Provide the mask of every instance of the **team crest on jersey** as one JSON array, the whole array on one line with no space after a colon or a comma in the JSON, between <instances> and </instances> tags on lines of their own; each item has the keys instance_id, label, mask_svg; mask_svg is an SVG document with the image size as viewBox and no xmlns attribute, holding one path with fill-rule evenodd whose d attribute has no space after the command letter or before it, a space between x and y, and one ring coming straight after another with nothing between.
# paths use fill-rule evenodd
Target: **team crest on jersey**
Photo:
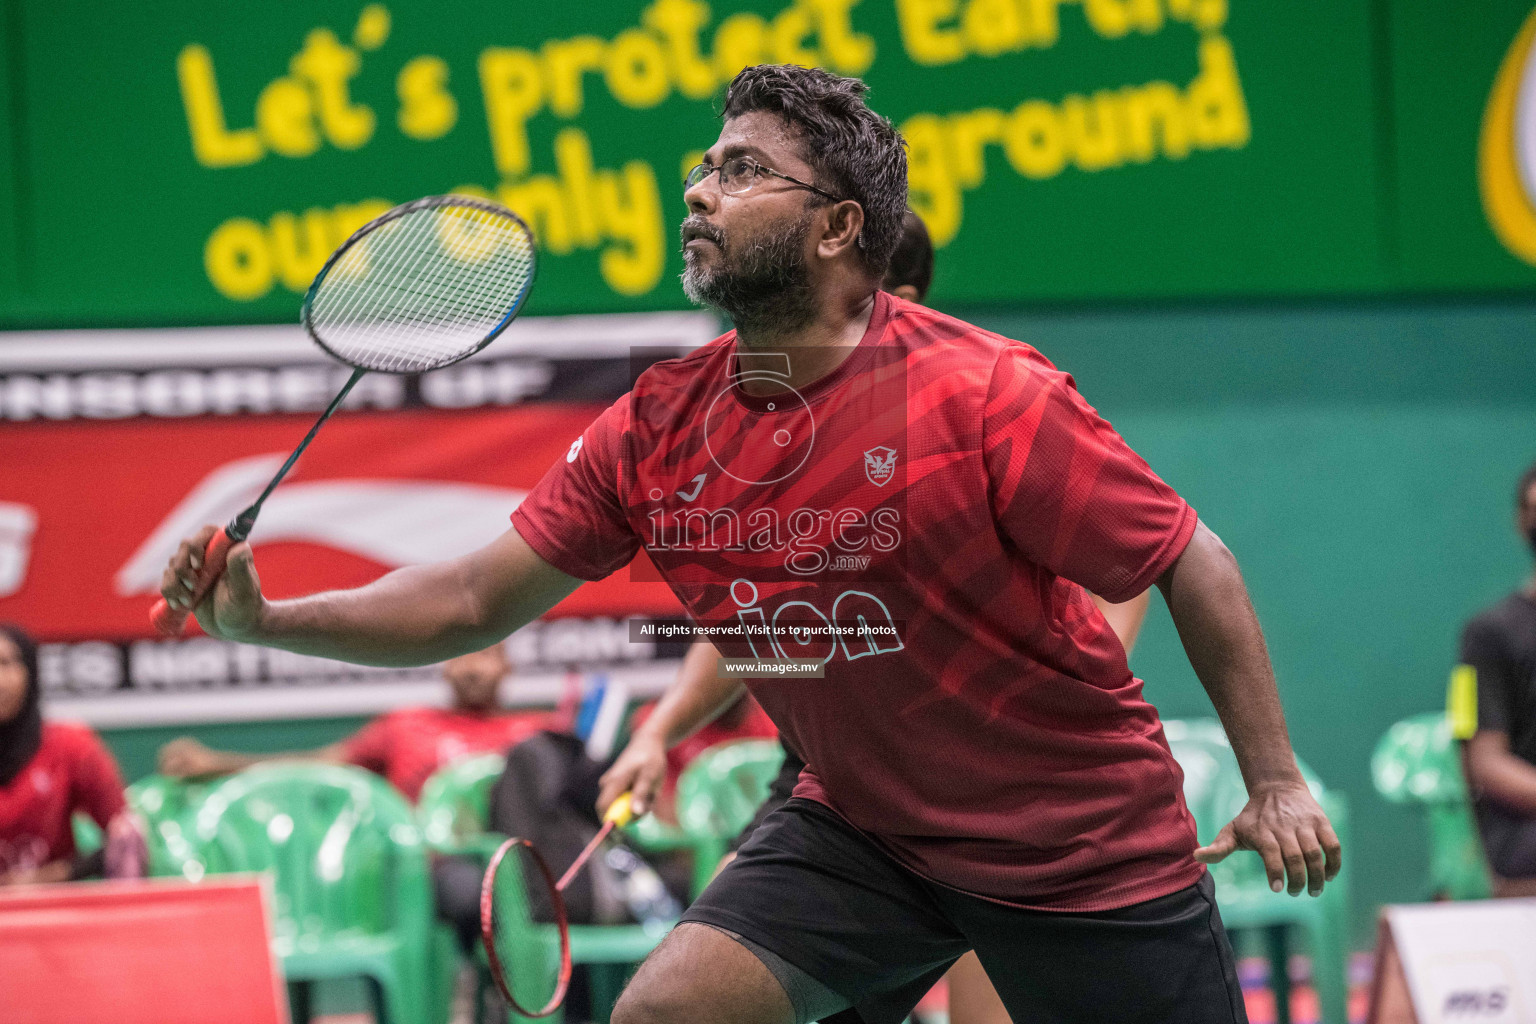
<instances>
[{"instance_id":1,"label":"team crest on jersey","mask_svg":"<svg viewBox=\"0 0 1536 1024\"><path fill-rule=\"evenodd\" d=\"M894 475L897 453L894 449L882 446L864 452L864 466L867 477L874 486L883 487L891 480Z\"/></svg>"}]
</instances>

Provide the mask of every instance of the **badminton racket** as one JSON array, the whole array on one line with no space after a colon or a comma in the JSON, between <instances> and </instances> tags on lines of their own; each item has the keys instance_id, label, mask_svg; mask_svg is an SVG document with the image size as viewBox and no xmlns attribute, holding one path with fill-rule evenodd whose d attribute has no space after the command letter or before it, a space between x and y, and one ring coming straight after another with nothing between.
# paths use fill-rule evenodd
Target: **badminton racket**
<instances>
[{"instance_id":1,"label":"badminton racket","mask_svg":"<svg viewBox=\"0 0 1536 1024\"><path fill-rule=\"evenodd\" d=\"M355 371L256 500L209 539L193 592L176 608L162 598L151 610L151 622L162 635L179 635L189 615L222 575L230 548L249 536L263 504L362 376L369 371L412 375L447 366L480 351L503 331L523 306L534 278L536 260L532 235L522 219L497 204L463 196L429 196L394 208L357 230L327 260L304 297L301 321L312 339L326 352Z\"/></svg>"},{"instance_id":2,"label":"badminton racket","mask_svg":"<svg viewBox=\"0 0 1536 1024\"><path fill-rule=\"evenodd\" d=\"M502 843L490 860L482 882L480 905L481 934L492 976L498 989L514 1012L528 1018L547 1017L561 1007L568 989L572 970L569 927L562 893L615 828L622 828L632 820L631 793L624 793L606 810L602 827L557 881L538 849L527 839L511 838ZM526 876L512 852L525 849L548 891L559 940L559 963L555 987L546 1005L537 1010L522 1007L514 995L508 969L518 955L517 939L527 920Z\"/></svg>"}]
</instances>

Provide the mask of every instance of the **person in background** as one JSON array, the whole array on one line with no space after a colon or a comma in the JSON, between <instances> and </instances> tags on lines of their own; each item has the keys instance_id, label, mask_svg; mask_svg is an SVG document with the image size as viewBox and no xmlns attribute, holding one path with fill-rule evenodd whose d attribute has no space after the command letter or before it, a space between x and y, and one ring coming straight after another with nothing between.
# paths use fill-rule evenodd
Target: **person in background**
<instances>
[{"instance_id":1,"label":"person in background","mask_svg":"<svg viewBox=\"0 0 1536 1024\"><path fill-rule=\"evenodd\" d=\"M382 775L414 803L428 778L442 766L468 756L505 750L552 723L551 715L541 712L509 712L500 703L501 687L513 670L503 645L497 645L446 661L441 670L453 696L449 708L413 707L393 711L376 718L351 737L307 752L247 753L212 750L192 738L182 737L165 744L158 753L161 774L181 778L214 776L232 773L261 762L303 760L356 765Z\"/></svg>"},{"instance_id":2,"label":"person in background","mask_svg":"<svg viewBox=\"0 0 1536 1024\"><path fill-rule=\"evenodd\" d=\"M1536 575L1534 571L1518 590L1468 621L1462 634L1459 662L1452 674L1448 709L1453 735L1461 742L1463 763L1479 829L1493 879L1495 897L1536 896ZM1536 467L1534 463L1520 478L1516 492L1517 528L1536 556Z\"/></svg>"},{"instance_id":3,"label":"person in background","mask_svg":"<svg viewBox=\"0 0 1536 1024\"><path fill-rule=\"evenodd\" d=\"M882 281L882 289L911 302L923 303L930 286L934 270L934 251L924 221L910 208L903 214L902 235L892 255L889 266Z\"/></svg>"},{"instance_id":4,"label":"person in background","mask_svg":"<svg viewBox=\"0 0 1536 1024\"><path fill-rule=\"evenodd\" d=\"M665 751L665 772L650 811L667 824L677 824L675 801L677 783L687 765L711 746L743 739L778 739L778 730L754 699L737 683L733 687L735 699L709 721ZM655 712L660 702L652 702L637 710L632 720L633 731L639 731ZM709 643L695 645L712 654L715 650ZM711 670L718 660L717 656L708 660Z\"/></svg>"},{"instance_id":5,"label":"person in background","mask_svg":"<svg viewBox=\"0 0 1536 1024\"><path fill-rule=\"evenodd\" d=\"M67 881L106 874L112 877L142 877L146 861L144 842L126 803L121 775L112 755L87 725L43 720L35 641L16 625L0 624L0 886ZM76 847L71 817L78 811L90 815L106 836L102 849L83 855Z\"/></svg>"},{"instance_id":6,"label":"person in background","mask_svg":"<svg viewBox=\"0 0 1536 1024\"><path fill-rule=\"evenodd\" d=\"M666 822L675 822L674 791L681 767L708 746L737 737L716 733L745 702L752 702L743 683L724 677L719 669L720 654L708 641L697 641L690 650L670 692L636 718L631 741L605 778L599 801L604 806L630 785L638 796L655 793L651 811ZM910 208L903 215L902 234L881 284L882 289L910 302L924 302L934 272L934 251L925 224ZM1011 1024L1009 1015L974 952L963 955L946 975L950 1004L950 1024ZM784 764L752 821L732 842L721 867L728 863L761 822L790 799L805 763L786 743ZM1093 599L1129 655L1145 618L1151 594L1145 592L1128 601L1114 605L1093 594Z\"/></svg>"}]
</instances>

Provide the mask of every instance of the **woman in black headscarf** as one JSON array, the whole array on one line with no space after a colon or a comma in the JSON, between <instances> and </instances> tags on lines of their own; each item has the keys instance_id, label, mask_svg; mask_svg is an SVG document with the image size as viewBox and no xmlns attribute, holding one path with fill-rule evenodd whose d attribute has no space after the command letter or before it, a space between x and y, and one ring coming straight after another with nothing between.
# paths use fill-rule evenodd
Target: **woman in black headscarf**
<instances>
[{"instance_id":1,"label":"woman in black headscarf","mask_svg":"<svg viewBox=\"0 0 1536 1024\"><path fill-rule=\"evenodd\" d=\"M118 766L94 732L83 725L42 720L36 644L21 628L0 622L0 885L63 881L102 873L104 867L115 876L143 874L143 844L128 812ZM103 850L81 856L75 846L71 816L78 811L93 817L107 838Z\"/></svg>"},{"instance_id":2,"label":"woman in black headscarf","mask_svg":"<svg viewBox=\"0 0 1536 1024\"><path fill-rule=\"evenodd\" d=\"M37 651L29 637L14 626L0 624L0 669L0 788L7 787L35 755L41 745L42 724L37 676Z\"/></svg>"}]
</instances>

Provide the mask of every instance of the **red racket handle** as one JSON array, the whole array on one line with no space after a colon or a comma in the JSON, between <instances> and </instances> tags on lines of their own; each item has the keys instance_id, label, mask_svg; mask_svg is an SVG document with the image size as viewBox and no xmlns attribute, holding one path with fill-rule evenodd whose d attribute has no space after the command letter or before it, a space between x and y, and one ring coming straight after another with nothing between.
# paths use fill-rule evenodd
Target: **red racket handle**
<instances>
[{"instance_id":1,"label":"red racket handle","mask_svg":"<svg viewBox=\"0 0 1536 1024\"><path fill-rule=\"evenodd\" d=\"M516 1013L528 1018L541 1018L551 1015L562 1005L568 989L572 970L568 920L563 898L548 865L530 841L520 838L512 838L505 841L494 853L483 877L480 898L481 937L488 957L492 977L505 1000ZM547 885L556 921L560 948L560 967L555 989L548 1002L542 1009L534 1011L523 1008L513 996L505 968L497 955L494 932L494 878L503 858L518 845L526 848L537 866Z\"/></svg>"},{"instance_id":2,"label":"red racket handle","mask_svg":"<svg viewBox=\"0 0 1536 1024\"><path fill-rule=\"evenodd\" d=\"M216 583L225 570L228 553L233 544L224 528L220 528L208 542L191 603L187 609L173 609L163 597L152 607L150 614L151 623L160 634L167 637L180 635L191 612Z\"/></svg>"},{"instance_id":3,"label":"red racket handle","mask_svg":"<svg viewBox=\"0 0 1536 1024\"><path fill-rule=\"evenodd\" d=\"M575 859L556 884L555 888L563 892L614 828L616 823L611 820L605 823L593 838Z\"/></svg>"}]
</instances>

